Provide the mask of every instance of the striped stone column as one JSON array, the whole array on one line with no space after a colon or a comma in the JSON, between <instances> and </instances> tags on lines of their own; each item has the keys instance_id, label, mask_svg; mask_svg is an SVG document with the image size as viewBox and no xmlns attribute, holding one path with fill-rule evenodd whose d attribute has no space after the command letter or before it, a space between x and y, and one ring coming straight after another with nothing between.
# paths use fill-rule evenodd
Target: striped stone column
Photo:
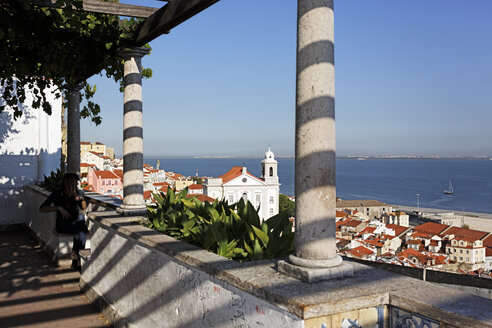
<instances>
[{"instance_id":1,"label":"striped stone column","mask_svg":"<svg viewBox=\"0 0 492 328\"><path fill-rule=\"evenodd\" d=\"M67 172L80 174L80 91L83 87L80 83L75 85L71 85L67 87L67 99L68 103L67 122Z\"/></svg>"},{"instance_id":2,"label":"striped stone column","mask_svg":"<svg viewBox=\"0 0 492 328\"><path fill-rule=\"evenodd\" d=\"M142 89L141 60L150 50L146 48L135 48L122 51L120 53L124 60L124 99L123 140L123 159L124 163L123 176L123 205L120 207L119 212L126 215L133 215L145 213L146 209L143 196L143 132L142 97Z\"/></svg>"},{"instance_id":3,"label":"striped stone column","mask_svg":"<svg viewBox=\"0 0 492 328\"><path fill-rule=\"evenodd\" d=\"M295 254L289 256L289 261L279 261L279 271L306 281L311 282L336 278L352 275L352 266L344 263L336 251L336 195L335 172L335 78L334 55L334 19L333 0L298 0L296 112L295 183L296 206L295 223Z\"/></svg>"}]
</instances>

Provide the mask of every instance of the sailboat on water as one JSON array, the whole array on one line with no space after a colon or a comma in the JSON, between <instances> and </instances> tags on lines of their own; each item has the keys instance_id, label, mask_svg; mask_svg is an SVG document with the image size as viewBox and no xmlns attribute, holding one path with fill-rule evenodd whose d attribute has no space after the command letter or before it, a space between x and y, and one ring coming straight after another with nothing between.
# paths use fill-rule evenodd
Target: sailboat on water
<instances>
[{"instance_id":1,"label":"sailboat on water","mask_svg":"<svg viewBox=\"0 0 492 328\"><path fill-rule=\"evenodd\" d=\"M451 182L451 180L449 180L449 184L448 188L444 190L444 194L454 194L453 188Z\"/></svg>"}]
</instances>

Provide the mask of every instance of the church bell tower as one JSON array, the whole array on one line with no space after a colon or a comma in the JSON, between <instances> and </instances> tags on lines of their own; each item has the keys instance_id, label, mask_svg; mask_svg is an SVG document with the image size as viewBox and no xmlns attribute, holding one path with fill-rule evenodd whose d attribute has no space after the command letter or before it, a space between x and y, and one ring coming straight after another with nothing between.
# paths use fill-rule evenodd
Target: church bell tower
<instances>
[{"instance_id":1,"label":"church bell tower","mask_svg":"<svg viewBox=\"0 0 492 328\"><path fill-rule=\"evenodd\" d=\"M274 157L274 153L270 150L270 146L267 151L265 153L265 157L262 161L261 163L262 169L261 179L265 181L267 184L276 185L274 184L279 184L278 174L277 173L278 163L275 159Z\"/></svg>"}]
</instances>

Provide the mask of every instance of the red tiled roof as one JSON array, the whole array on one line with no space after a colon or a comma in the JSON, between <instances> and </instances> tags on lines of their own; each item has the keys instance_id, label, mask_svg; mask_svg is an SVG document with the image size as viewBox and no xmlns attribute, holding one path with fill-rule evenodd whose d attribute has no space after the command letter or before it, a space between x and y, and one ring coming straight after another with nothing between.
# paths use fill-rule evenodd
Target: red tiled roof
<instances>
[{"instance_id":1,"label":"red tiled roof","mask_svg":"<svg viewBox=\"0 0 492 328\"><path fill-rule=\"evenodd\" d=\"M492 255L492 249L490 248L485 248L485 256L487 257L491 257Z\"/></svg>"},{"instance_id":2,"label":"red tiled roof","mask_svg":"<svg viewBox=\"0 0 492 328\"><path fill-rule=\"evenodd\" d=\"M169 187L168 185L165 185L163 186L159 189L157 190L164 193L167 193L167 191Z\"/></svg>"},{"instance_id":3,"label":"red tiled roof","mask_svg":"<svg viewBox=\"0 0 492 328\"><path fill-rule=\"evenodd\" d=\"M475 240L479 240L486 236L488 233L486 232L474 230L458 227L452 226L446 231L445 232L446 235L454 234L455 236L467 238Z\"/></svg>"},{"instance_id":4,"label":"red tiled roof","mask_svg":"<svg viewBox=\"0 0 492 328\"><path fill-rule=\"evenodd\" d=\"M148 191L144 191L143 194L144 199L151 199L152 196L151 191L147 190Z\"/></svg>"},{"instance_id":5,"label":"red tiled roof","mask_svg":"<svg viewBox=\"0 0 492 328\"><path fill-rule=\"evenodd\" d=\"M195 197L202 202L208 201L206 202L212 203L216 200L215 199L206 195L202 194L189 194L188 193L187 198Z\"/></svg>"},{"instance_id":6,"label":"red tiled roof","mask_svg":"<svg viewBox=\"0 0 492 328\"><path fill-rule=\"evenodd\" d=\"M119 169L115 169L114 171L113 169L113 173L115 173L121 180L122 182L123 180L123 170Z\"/></svg>"},{"instance_id":7,"label":"red tiled roof","mask_svg":"<svg viewBox=\"0 0 492 328\"><path fill-rule=\"evenodd\" d=\"M369 256L374 254L374 252L368 248L367 248L363 246L359 246L357 247L347 251L348 252L352 253L354 255L362 257L363 256Z\"/></svg>"},{"instance_id":8,"label":"red tiled roof","mask_svg":"<svg viewBox=\"0 0 492 328\"><path fill-rule=\"evenodd\" d=\"M422 244L422 241L418 239L413 239L415 240L411 240L407 241L407 244L415 245L419 245Z\"/></svg>"},{"instance_id":9,"label":"red tiled roof","mask_svg":"<svg viewBox=\"0 0 492 328\"><path fill-rule=\"evenodd\" d=\"M223 184L224 184L242 175L242 167L240 166L235 166L232 168L226 173L218 177L221 178L222 178ZM258 180L261 180L258 178L246 171L246 174Z\"/></svg>"},{"instance_id":10,"label":"red tiled roof","mask_svg":"<svg viewBox=\"0 0 492 328\"><path fill-rule=\"evenodd\" d=\"M425 265L427 261L428 260L432 258L415 250L411 248L409 248L399 253L398 256L400 258L405 258L416 257L421 263Z\"/></svg>"},{"instance_id":11,"label":"red tiled roof","mask_svg":"<svg viewBox=\"0 0 492 328\"><path fill-rule=\"evenodd\" d=\"M363 223L363 221L361 221L353 219L349 219L347 220L340 225L352 227L356 227Z\"/></svg>"},{"instance_id":12,"label":"red tiled roof","mask_svg":"<svg viewBox=\"0 0 492 328\"><path fill-rule=\"evenodd\" d=\"M386 224L386 227L391 229L395 231L395 236L398 236L405 232L405 231L409 229L408 227L400 226L402 225L390 224Z\"/></svg>"},{"instance_id":13,"label":"red tiled roof","mask_svg":"<svg viewBox=\"0 0 492 328\"><path fill-rule=\"evenodd\" d=\"M196 190L203 189L203 186L198 184L191 184L193 185L189 185L188 188L189 189Z\"/></svg>"},{"instance_id":14,"label":"red tiled roof","mask_svg":"<svg viewBox=\"0 0 492 328\"><path fill-rule=\"evenodd\" d=\"M483 245L488 247L492 248L492 233L490 233L487 237L483 239Z\"/></svg>"},{"instance_id":15,"label":"red tiled roof","mask_svg":"<svg viewBox=\"0 0 492 328\"><path fill-rule=\"evenodd\" d=\"M88 142L81 141L80 144L83 145L89 145L92 143Z\"/></svg>"},{"instance_id":16,"label":"red tiled roof","mask_svg":"<svg viewBox=\"0 0 492 328\"><path fill-rule=\"evenodd\" d=\"M410 235L410 237L415 238L423 238L428 239L432 238L432 234L417 231L417 232L414 233Z\"/></svg>"},{"instance_id":17,"label":"red tiled roof","mask_svg":"<svg viewBox=\"0 0 492 328\"><path fill-rule=\"evenodd\" d=\"M83 167L95 167L95 164L81 163L80 166Z\"/></svg>"},{"instance_id":18,"label":"red tiled roof","mask_svg":"<svg viewBox=\"0 0 492 328\"><path fill-rule=\"evenodd\" d=\"M361 232L362 233L375 233L373 232L377 229L374 227L373 227L368 226L364 228Z\"/></svg>"},{"instance_id":19,"label":"red tiled roof","mask_svg":"<svg viewBox=\"0 0 492 328\"><path fill-rule=\"evenodd\" d=\"M92 185L87 185L82 189L86 191L94 192L94 189Z\"/></svg>"},{"instance_id":20,"label":"red tiled roof","mask_svg":"<svg viewBox=\"0 0 492 328\"><path fill-rule=\"evenodd\" d=\"M348 215L349 214L343 211L338 211L337 209L336 213L336 217L338 218L347 217Z\"/></svg>"},{"instance_id":21,"label":"red tiled roof","mask_svg":"<svg viewBox=\"0 0 492 328\"><path fill-rule=\"evenodd\" d=\"M166 182L156 182L158 183L153 183L154 186L169 186L170 184Z\"/></svg>"},{"instance_id":22,"label":"red tiled roof","mask_svg":"<svg viewBox=\"0 0 492 328\"><path fill-rule=\"evenodd\" d=\"M415 231L430 233L436 235L440 234L442 232L450 226L442 224L441 224L433 222L427 222L414 228Z\"/></svg>"},{"instance_id":23,"label":"red tiled roof","mask_svg":"<svg viewBox=\"0 0 492 328\"><path fill-rule=\"evenodd\" d=\"M112 171L94 171L94 173L97 177L99 179L119 179L119 176L117 175Z\"/></svg>"},{"instance_id":24,"label":"red tiled roof","mask_svg":"<svg viewBox=\"0 0 492 328\"><path fill-rule=\"evenodd\" d=\"M383 247L384 245L385 244L381 242L379 238L374 238L376 239L367 239L366 238L365 243L372 245L376 247Z\"/></svg>"}]
</instances>

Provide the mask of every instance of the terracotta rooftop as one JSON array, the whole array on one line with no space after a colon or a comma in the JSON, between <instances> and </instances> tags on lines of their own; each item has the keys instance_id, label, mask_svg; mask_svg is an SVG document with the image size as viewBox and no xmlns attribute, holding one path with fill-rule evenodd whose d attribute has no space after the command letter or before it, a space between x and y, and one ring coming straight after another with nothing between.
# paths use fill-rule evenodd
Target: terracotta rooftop
<instances>
[{"instance_id":1,"label":"terracotta rooftop","mask_svg":"<svg viewBox=\"0 0 492 328\"><path fill-rule=\"evenodd\" d=\"M208 201L206 202L212 203L216 200L215 199L206 195L202 194L189 194L188 193L187 198L195 197L202 202Z\"/></svg>"},{"instance_id":2,"label":"terracotta rooftop","mask_svg":"<svg viewBox=\"0 0 492 328\"><path fill-rule=\"evenodd\" d=\"M119 176L112 171L109 171L106 170L102 171L93 171L96 176L100 179L119 179Z\"/></svg>"},{"instance_id":3,"label":"terracotta rooftop","mask_svg":"<svg viewBox=\"0 0 492 328\"><path fill-rule=\"evenodd\" d=\"M198 184L191 184L193 185L189 185L188 188L189 189L196 190L203 189L203 186Z\"/></svg>"},{"instance_id":4,"label":"terracotta rooftop","mask_svg":"<svg viewBox=\"0 0 492 328\"><path fill-rule=\"evenodd\" d=\"M442 224L441 224L433 222L427 222L427 223L414 227L415 232L416 231L430 233L435 235L439 235L440 234L446 229L450 226Z\"/></svg>"},{"instance_id":5,"label":"terracotta rooftop","mask_svg":"<svg viewBox=\"0 0 492 328\"><path fill-rule=\"evenodd\" d=\"M492 248L492 233L490 233L487 237L483 239L483 245L488 247Z\"/></svg>"},{"instance_id":6,"label":"terracotta rooftop","mask_svg":"<svg viewBox=\"0 0 492 328\"><path fill-rule=\"evenodd\" d=\"M121 180L122 182L123 180L123 170L119 169L115 169L114 171L113 169L113 173L115 173Z\"/></svg>"},{"instance_id":7,"label":"terracotta rooftop","mask_svg":"<svg viewBox=\"0 0 492 328\"><path fill-rule=\"evenodd\" d=\"M398 237L409 229L409 227L401 226L402 225L390 224L386 224L386 227L395 231L395 236L399 236Z\"/></svg>"},{"instance_id":8,"label":"terracotta rooftop","mask_svg":"<svg viewBox=\"0 0 492 328\"><path fill-rule=\"evenodd\" d=\"M342 226L356 227L363 223L363 221L361 221L353 219L349 219L344 222L341 223Z\"/></svg>"},{"instance_id":9,"label":"terracotta rooftop","mask_svg":"<svg viewBox=\"0 0 492 328\"><path fill-rule=\"evenodd\" d=\"M226 173L218 177L221 178L223 183L224 184L242 175L242 168L244 167L239 166L235 166L232 168ZM246 174L260 181L262 181L261 180L253 175L246 171Z\"/></svg>"},{"instance_id":10,"label":"terracotta rooftop","mask_svg":"<svg viewBox=\"0 0 492 328\"><path fill-rule=\"evenodd\" d=\"M338 211L337 209L336 213L336 217L338 218L347 217L349 214L343 211Z\"/></svg>"},{"instance_id":11,"label":"terracotta rooftop","mask_svg":"<svg viewBox=\"0 0 492 328\"><path fill-rule=\"evenodd\" d=\"M367 248L363 246L359 246L357 247L347 251L348 252L356 256L361 257L369 256L374 254L374 252L368 248Z\"/></svg>"},{"instance_id":12,"label":"terracotta rooftop","mask_svg":"<svg viewBox=\"0 0 492 328\"><path fill-rule=\"evenodd\" d=\"M467 238L475 240L479 240L485 237L488 233L486 232L468 229L453 226L444 232L445 236L446 235L454 234L455 236Z\"/></svg>"}]
</instances>

